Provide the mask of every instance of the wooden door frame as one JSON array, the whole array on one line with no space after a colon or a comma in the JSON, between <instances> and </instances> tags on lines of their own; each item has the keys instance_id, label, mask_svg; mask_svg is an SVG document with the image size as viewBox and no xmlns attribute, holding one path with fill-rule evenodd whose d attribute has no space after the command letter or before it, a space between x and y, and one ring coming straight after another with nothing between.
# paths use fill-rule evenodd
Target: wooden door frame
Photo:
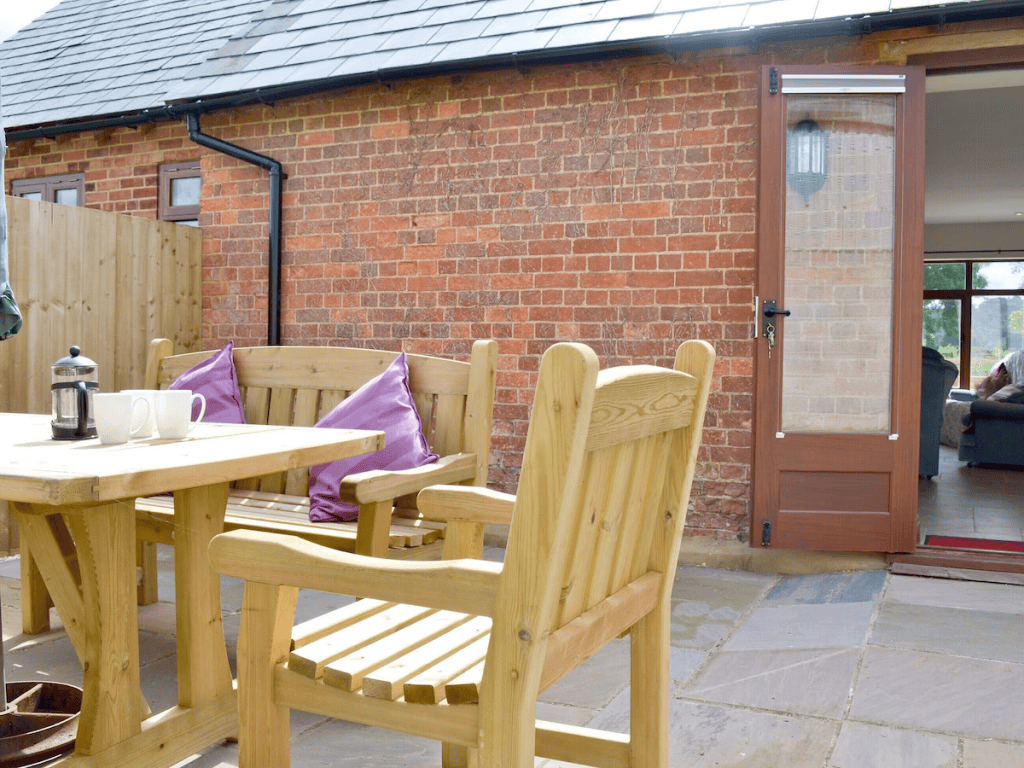
<instances>
[{"instance_id":1,"label":"wooden door frame","mask_svg":"<svg viewBox=\"0 0 1024 768\"><path fill-rule=\"evenodd\" d=\"M908 65L923 67L927 74L972 72L996 69L1024 69L1024 45L1009 46L995 44L990 47L962 50L951 46L949 50L931 50L906 56L905 60ZM886 562L920 566L939 572L947 572L951 569L960 569L1024 574L1024 556L1008 553L958 551L921 545L914 553L889 555ZM999 33L991 33L993 43L1003 42L1006 37ZM920 41L919 45L926 45L928 41ZM970 375L968 370L967 380L969 387Z\"/></svg>"},{"instance_id":2,"label":"wooden door frame","mask_svg":"<svg viewBox=\"0 0 1024 768\"><path fill-rule=\"evenodd\" d=\"M879 551L914 552L917 536L917 470L919 458L919 418L921 362L920 339L922 321L924 174L924 69L886 65L820 66L777 66L778 73L907 74L908 84L898 116L895 163L903 183L896 186L894 203L895 225L893 302L894 328L902 332L894 341L891 358L893 410L891 431L905 442L897 449L893 447L892 475L914 480L890 484L889 501L890 529ZM765 510L778 508L777 489L758 482L758 473L770 451L767 435L758 432L758 408L769 402L776 409L781 393L770 387L761 356L765 353L760 334L761 318L755 317L754 449L750 546L760 546L762 525L768 517ZM758 206L758 265L755 292L762 300L781 297L781 269L769 276L765 266L766 253L782 253L784 235L783 216L767 216L760 200ZM765 123L765 104L769 96L768 65L762 68L759 85L761 132L759 170L762 190L781 188L784 179L776 178L775 168L782 170L777 157L784 143L782 120ZM817 535L818 548L829 548L827 534ZM774 286L776 295L764 294L765 286ZM823 447L828 436L820 437Z\"/></svg>"}]
</instances>

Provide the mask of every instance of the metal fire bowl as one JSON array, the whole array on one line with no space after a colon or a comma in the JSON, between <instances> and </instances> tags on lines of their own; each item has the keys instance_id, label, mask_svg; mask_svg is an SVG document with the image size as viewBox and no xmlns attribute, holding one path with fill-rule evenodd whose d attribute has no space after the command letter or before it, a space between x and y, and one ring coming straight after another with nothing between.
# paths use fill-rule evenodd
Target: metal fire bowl
<instances>
[{"instance_id":1,"label":"metal fire bowl","mask_svg":"<svg viewBox=\"0 0 1024 768\"><path fill-rule=\"evenodd\" d=\"M52 759L68 752L74 747L82 701L82 689L73 685L53 682L26 681L6 683L6 691L8 704L7 711L0 715L0 768L31 765Z\"/></svg>"}]
</instances>

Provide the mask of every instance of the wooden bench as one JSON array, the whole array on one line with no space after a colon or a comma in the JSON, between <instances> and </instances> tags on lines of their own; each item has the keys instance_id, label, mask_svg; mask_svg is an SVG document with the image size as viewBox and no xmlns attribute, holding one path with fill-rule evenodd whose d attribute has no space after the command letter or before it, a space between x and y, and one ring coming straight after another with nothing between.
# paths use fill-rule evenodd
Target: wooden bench
<instances>
[{"instance_id":1,"label":"wooden bench","mask_svg":"<svg viewBox=\"0 0 1024 768\"><path fill-rule=\"evenodd\" d=\"M410 388L430 447L440 458L434 463L411 470L366 472L344 478L338 497L360 506L358 523L310 523L307 468L235 483L225 515L225 530L246 529L290 533L337 550L402 559L439 559L447 525L422 519L415 507L415 494L424 487L451 482L485 486L487 479L498 349L495 341L476 341L469 362L419 355L407 354ZM312 426L352 392L385 370L400 353L359 348L282 346L234 349L233 355L247 422ZM139 588L140 604L156 601L155 543L171 544L173 501L170 497L139 499L136 505L142 576ZM171 341L162 339L151 342L144 388L162 389L212 353L204 352L171 356ZM482 547L482 531L476 531L479 542L468 545Z\"/></svg>"},{"instance_id":2,"label":"wooden bench","mask_svg":"<svg viewBox=\"0 0 1024 768\"><path fill-rule=\"evenodd\" d=\"M313 523L309 521L308 468L236 482L226 510L225 530L249 529L293 534L337 550L402 559L432 559L440 557L444 538L456 529L423 519L416 510L415 493L431 485L453 483L484 486L487 480L497 360L497 344L489 339L474 342L470 362L412 354L407 355L410 388L431 449L441 457L434 463L413 470L365 472L347 477L339 490L341 500L360 504L359 523ZM235 348L233 354L247 423L312 426L353 391L386 369L400 353L354 347L273 347ZM139 605L157 601L156 543L173 545L173 499L169 496L137 499L138 562L141 572L138 594ZM143 388L162 389L213 353L209 351L174 355L171 340L155 339L150 343ZM47 593L29 556L23 556L23 605L23 623L26 633L40 633L49 627ZM483 526L459 526L457 549L482 550Z\"/></svg>"}]
</instances>

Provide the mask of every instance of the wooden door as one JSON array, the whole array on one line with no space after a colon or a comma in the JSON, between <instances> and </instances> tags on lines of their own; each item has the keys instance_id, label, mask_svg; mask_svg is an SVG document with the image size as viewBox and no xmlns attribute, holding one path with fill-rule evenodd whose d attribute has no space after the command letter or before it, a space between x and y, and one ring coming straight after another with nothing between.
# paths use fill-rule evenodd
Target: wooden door
<instances>
[{"instance_id":1,"label":"wooden door","mask_svg":"<svg viewBox=\"0 0 1024 768\"><path fill-rule=\"evenodd\" d=\"M924 184L924 69L902 67L838 68L764 67L761 73L760 183L755 318L755 402L752 545L797 549L897 552L913 551L916 537L920 383Z\"/></svg>"}]
</instances>

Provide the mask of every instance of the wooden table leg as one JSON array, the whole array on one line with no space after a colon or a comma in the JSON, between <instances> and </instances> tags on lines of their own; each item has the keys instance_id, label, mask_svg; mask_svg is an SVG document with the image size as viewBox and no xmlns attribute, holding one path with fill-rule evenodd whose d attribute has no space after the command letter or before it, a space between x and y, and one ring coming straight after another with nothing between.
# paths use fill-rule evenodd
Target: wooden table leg
<instances>
[{"instance_id":1,"label":"wooden table leg","mask_svg":"<svg viewBox=\"0 0 1024 768\"><path fill-rule=\"evenodd\" d=\"M226 483L174 492L175 522L175 563L178 688L179 707L194 707L231 691L233 685L222 626L219 575L213 570L208 558L208 545L213 536L222 532L229 488Z\"/></svg>"},{"instance_id":2,"label":"wooden table leg","mask_svg":"<svg viewBox=\"0 0 1024 768\"><path fill-rule=\"evenodd\" d=\"M22 632L27 635L41 634L50 630L50 597L36 562L31 545L26 537L22 536L20 551ZM13 502L12 509L16 506Z\"/></svg>"},{"instance_id":3,"label":"wooden table leg","mask_svg":"<svg viewBox=\"0 0 1024 768\"><path fill-rule=\"evenodd\" d=\"M134 500L126 500L70 511L67 518L75 543L80 571L84 609L84 665L83 704L76 744L76 755L92 755L139 733L142 714L140 686L137 612L135 608L135 527Z\"/></svg>"},{"instance_id":4,"label":"wooden table leg","mask_svg":"<svg viewBox=\"0 0 1024 768\"><path fill-rule=\"evenodd\" d=\"M12 503L11 507L16 511L23 546L22 564L22 609L23 631L27 634L49 630L49 602L51 594L74 648L82 662L84 611L75 558L74 545L62 517L54 512L52 507L39 508L29 504ZM23 549L29 549L32 554L26 557ZM29 631L30 625L35 631Z\"/></svg>"}]
</instances>

